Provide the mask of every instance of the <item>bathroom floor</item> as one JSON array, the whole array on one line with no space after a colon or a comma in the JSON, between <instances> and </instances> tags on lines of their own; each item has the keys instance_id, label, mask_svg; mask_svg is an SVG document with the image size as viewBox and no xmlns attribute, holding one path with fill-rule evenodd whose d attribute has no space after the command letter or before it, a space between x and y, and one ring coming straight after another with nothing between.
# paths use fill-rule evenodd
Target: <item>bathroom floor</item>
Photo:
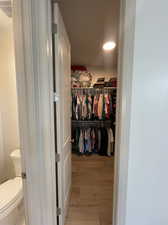
<instances>
[{"instance_id":1,"label":"bathroom floor","mask_svg":"<svg viewBox=\"0 0 168 225\"><path fill-rule=\"evenodd\" d=\"M113 188L114 166L114 157L108 158L110 157L103 157L98 155L86 156L78 156L72 153L72 190L69 210L67 218L66 225L112 225L112 210Z\"/></svg>"}]
</instances>

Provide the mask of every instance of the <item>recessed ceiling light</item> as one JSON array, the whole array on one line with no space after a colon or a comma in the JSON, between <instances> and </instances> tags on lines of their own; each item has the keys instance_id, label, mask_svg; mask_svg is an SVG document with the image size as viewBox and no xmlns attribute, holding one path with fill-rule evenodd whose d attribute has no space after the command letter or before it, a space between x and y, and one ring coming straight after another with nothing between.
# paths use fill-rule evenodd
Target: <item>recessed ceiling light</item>
<instances>
[{"instance_id":1,"label":"recessed ceiling light","mask_svg":"<svg viewBox=\"0 0 168 225\"><path fill-rule=\"evenodd\" d=\"M116 47L116 43L111 41L110 42L106 42L103 46L103 50L107 51L111 51L112 50Z\"/></svg>"}]
</instances>

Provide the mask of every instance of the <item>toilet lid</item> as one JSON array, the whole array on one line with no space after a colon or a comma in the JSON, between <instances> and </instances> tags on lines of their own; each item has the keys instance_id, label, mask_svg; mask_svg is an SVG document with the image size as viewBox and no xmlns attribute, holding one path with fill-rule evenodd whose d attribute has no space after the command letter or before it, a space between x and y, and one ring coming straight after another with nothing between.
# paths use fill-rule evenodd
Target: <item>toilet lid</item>
<instances>
[{"instance_id":1,"label":"toilet lid","mask_svg":"<svg viewBox=\"0 0 168 225\"><path fill-rule=\"evenodd\" d=\"M22 196L22 181L21 177L16 177L16 178L9 180L2 184L0 184L0 214L4 212L3 211L9 208L18 198Z\"/></svg>"}]
</instances>

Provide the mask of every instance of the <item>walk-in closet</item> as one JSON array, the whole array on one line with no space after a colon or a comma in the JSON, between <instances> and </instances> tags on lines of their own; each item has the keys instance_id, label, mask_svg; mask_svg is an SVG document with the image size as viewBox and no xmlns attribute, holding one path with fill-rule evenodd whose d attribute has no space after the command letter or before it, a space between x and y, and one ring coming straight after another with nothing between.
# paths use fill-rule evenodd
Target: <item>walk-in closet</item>
<instances>
[{"instance_id":1,"label":"walk-in closet","mask_svg":"<svg viewBox=\"0 0 168 225\"><path fill-rule=\"evenodd\" d=\"M63 166L58 169L58 177L61 172L64 179L57 183L59 184L65 183L63 189L64 197L61 203L65 209L64 218L61 222L66 225L112 225L113 199L113 193L114 169L116 128L117 86L117 69L118 47L119 6L119 1L113 0L102 1L76 0L71 1L61 0L58 5L57 13L60 9L60 23L64 23L65 30L61 30L58 26L58 38L66 47L65 56L60 47L55 54L56 60L58 55L67 57L69 50L71 55L71 62L62 59L63 70L67 76L63 74L63 83L56 78L56 92L68 99L68 101L56 103L62 105L62 110L58 108L57 118L62 118L60 123L57 119L58 143L61 138L61 131L64 136L63 141ZM71 145L68 145L68 130L64 128L66 123L71 124ZM66 32L67 38L61 39L61 34L59 37L59 28L62 33ZM70 105L70 120L67 115L69 111L68 105ZM70 155L67 154L69 146L71 149ZM68 89L68 82L71 82L71 87ZM70 73L70 81L68 81L68 73ZM58 192L58 203L59 201L59 190Z\"/></svg>"}]
</instances>

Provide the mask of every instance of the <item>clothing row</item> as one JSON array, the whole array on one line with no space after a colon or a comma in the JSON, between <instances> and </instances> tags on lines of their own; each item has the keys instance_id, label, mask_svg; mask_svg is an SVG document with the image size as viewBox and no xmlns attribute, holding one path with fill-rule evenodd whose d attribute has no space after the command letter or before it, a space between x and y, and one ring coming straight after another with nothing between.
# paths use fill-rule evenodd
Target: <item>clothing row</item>
<instances>
[{"instance_id":1,"label":"clothing row","mask_svg":"<svg viewBox=\"0 0 168 225\"><path fill-rule=\"evenodd\" d=\"M112 119L115 109L115 105L113 99L113 94L109 93L105 93L107 94L94 94L96 95L88 94L76 94L72 95L72 116L74 120L92 120L97 119L101 120Z\"/></svg>"},{"instance_id":2,"label":"clothing row","mask_svg":"<svg viewBox=\"0 0 168 225\"><path fill-rule=\"evenodd\" d=\"M76 149L77 152L81 154L88 154L97 153L104 156L111 156L114 151L114 137L113 132L111 128L86 128L88 129L81 128L77 128L72 131L72 135L74 140L73 148Z\"/></svg>"}]
</instances>

